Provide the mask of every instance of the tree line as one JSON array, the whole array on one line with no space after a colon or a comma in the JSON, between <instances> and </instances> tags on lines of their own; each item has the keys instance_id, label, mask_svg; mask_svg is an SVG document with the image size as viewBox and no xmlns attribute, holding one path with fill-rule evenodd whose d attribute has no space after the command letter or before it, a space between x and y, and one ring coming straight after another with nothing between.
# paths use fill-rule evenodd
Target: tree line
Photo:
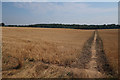
<instances>
[{"instance_id":1,"label":"tree line","mask_svg":"<svg viewBox=\"0 0 120 80\"><path fill-rule=\"evenodd\" d=\"M112 24L96 25L86 25L72 24L39 24L25 25L6 25L3 23L0 25L7 27L33 27L46 28L65 28L78 29L119 29L120 27L120 25Z\"/></svg>"}]
</instances>

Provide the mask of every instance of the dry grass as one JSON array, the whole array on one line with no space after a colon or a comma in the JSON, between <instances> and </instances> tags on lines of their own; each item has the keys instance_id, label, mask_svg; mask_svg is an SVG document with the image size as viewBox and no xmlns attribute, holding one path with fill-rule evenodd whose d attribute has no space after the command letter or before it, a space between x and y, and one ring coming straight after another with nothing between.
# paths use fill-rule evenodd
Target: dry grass
<instances>
[{"instance_id":1,"label":"dry grass","mask_svg":"<svg viewBox=\"0 0 120 80\"><path fill-rule=\"evenodd\" d=\"M47 68L48 71L47 72L51 71L51 68L54 72L56 70L57 72L53 75L49 73L45 74L45 75L41 73L41 74L39 73L37 76L37 72L33 72L36 71L33 69L38 69L40 68L33 68L38 65L38 63L42 64L44 63L58 65L62 65L64 66L70 64L75 61L80 54L82 50L82 48L85 42L91 36L93 31L85 30L64 29L57 29L39 28L12 28L8 27L10 28L2 28L2 40L3 44L2 48L3 60L2 65L3 63L3 77L61 77L65 77L66 74L72 75L72 73L68 73L68 70L70 69L66 69L62 67L62 69L59 67L53 68L53 67ZM22 70L13 70L16 69L21 68L22 66ZM44 68L42 72L47 71ZM14 61L14 65L12 62L10 61ZM29 66L29 64L32 64L31 65L32 67ZM29 76L27 72L31 73L29 74ZM49 74L51 76L46 76ZM29 63L27 62L32 62L30 63ZM25 67L28 66L28 67L27 68ZM19 64L16 63L18 62ZM23 74L25 75L20 75ZM57 70L55 69L57 68ZM64 74L65 72L65 76ZM40 63L41 62L43 63ZM29 71L26 71L27 70ZM63 76L62 75L63 73Z\"/></svg>"},{"instance_id":2,"label":"dry grass","mask_svg":"<svg viewBox=\"0 0 120 80\"><path fill-rule=\"evenodd\" d=\"M106 53L106 56L109 62L109 63L117 74L118 72L118 30L117 29L115 30L99 30L99 34L102 39L105 53Z\"/></svg>"}]
</instances>

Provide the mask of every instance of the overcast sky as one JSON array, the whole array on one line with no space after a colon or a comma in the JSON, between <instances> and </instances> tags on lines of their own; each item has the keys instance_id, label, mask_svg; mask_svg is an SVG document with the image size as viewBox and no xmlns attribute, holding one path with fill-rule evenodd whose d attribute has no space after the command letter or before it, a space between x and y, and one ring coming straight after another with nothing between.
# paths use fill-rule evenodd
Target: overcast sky
<instances>
[{"instance_id":1,"label":"overcast sky","mask_svg":"<svg viewBox=\"0 0 120 80\"><path fill-rule=\"evenodd\" d=\"M2 5L2 19L5 24L31 24L48 23L54 23L77 24L117 24L118 22L118 3L116 2L3 2Z\"/></svg>"}]
</instances>

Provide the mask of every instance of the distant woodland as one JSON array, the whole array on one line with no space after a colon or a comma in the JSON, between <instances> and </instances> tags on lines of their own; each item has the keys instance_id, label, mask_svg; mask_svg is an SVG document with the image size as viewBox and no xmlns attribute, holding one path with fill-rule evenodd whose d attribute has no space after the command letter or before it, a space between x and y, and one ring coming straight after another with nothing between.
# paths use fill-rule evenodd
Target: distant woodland
<instances>
[{"instance_id":1,"label":"distant woodland","mask_svg":"<svg viewBox=\"0 0 120 80\"><path fill-rule=\"evenodd\" d=\"M3 23L1 23L0 26L9 27L30 27L43 28L65 28L78 29L120 29L120 25L112 24L96 25L88 25L84 24L86 25L72 24L38 24L24 25L6 25Z\"/></svg>"}]
</instances>

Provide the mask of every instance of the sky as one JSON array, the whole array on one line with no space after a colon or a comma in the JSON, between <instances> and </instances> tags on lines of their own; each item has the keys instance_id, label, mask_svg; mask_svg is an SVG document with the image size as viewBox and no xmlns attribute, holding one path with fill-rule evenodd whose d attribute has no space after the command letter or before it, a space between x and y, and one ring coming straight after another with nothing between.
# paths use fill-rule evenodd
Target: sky
<instances>
[{"instance_id":1,"label":"sky","mask_svg":"<svg viewBox=\"0 0 120 80\"><path fill-rule=\"evenodd\" d=\"M2 3L0 1L0 22L2 22Z\"/></svg>"},{"instance_id":2,"label":"sky","mask_svg":"<svg viewBox=\"0 0 120 80\"><path fill-rule=\"evenodd\" d=\"M119 0L2 0L2 2L119 2Z\"/></svg>"},{"instance_id":3,"label":"sky","mask_svg":"<svg viewBox=\"0 0 120 80\"><path fill-rule=\"evenodd\" d=\"M6 24L38 24L45 23L47 24L54 23L73 24L117 24L118 22L118 3L116 2L2 2L2 22L4 22Z\"/></svg>"}]
</instances>

